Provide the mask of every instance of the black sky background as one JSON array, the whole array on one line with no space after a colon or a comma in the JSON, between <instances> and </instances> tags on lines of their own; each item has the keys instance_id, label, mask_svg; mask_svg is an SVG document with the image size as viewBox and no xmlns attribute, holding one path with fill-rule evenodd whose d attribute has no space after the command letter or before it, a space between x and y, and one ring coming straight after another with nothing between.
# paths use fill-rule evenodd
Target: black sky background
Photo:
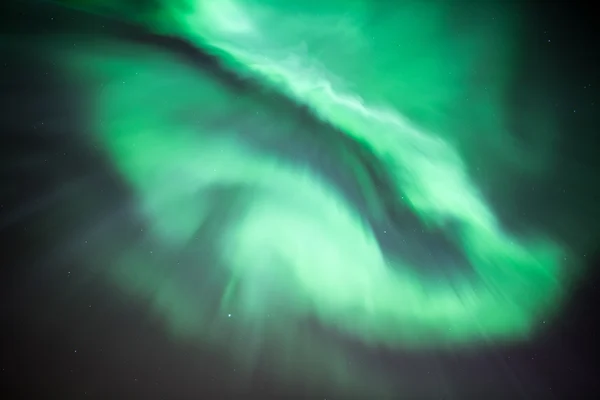
<instances>
[{"instance_id":1,"label":"black sky background","mask_svg":"<svg viewBox=\"0 0 600 400\"><path fill-rule=\"evenodd\" d=\"M268 375L257 372L249 386L234 386L235 367L204 351L171 342L158 321L150 320L142 311L144 304L132 304L128 297L116 295L113 288L87 284L94 277L71 257L54 252L54 244L69 237L48 237L48 232L78 232L76 221L99 222L111 204L128 197L127 189L99 153L77 139L80 128L76 90L60 77L51 60L43 60L27 47L28 41L14 42L14 33L53 31L58 23L93 32L99 25L97 18L85 18L52 6L34 9L21 3L0 8L4 34L0 56L0 234L0 398L108 399L285 398L338 398L327 386L319 390L270 382ZM539 399L595 398L600 396L599 363L600 248L591 238L576 238L593 244L587 257L590 273L581 281L563 316L548 332L527 345L484 350L465 355L441 354L422 356L373 351L366 356L377 359L391 374L395 371L430 383L432 373L441 376L431 384L452 387L446 398ZM600 63L598 36L592 5L540 1L528 3L532 22L525 47L530 50L531 65L543 68L537 60L554 60L553 68L543 69L554 81L556 109L565 138L559 154L565 160L575 160L589 172L561 178L573 181L574 191L596 193L600 180L588 171L600 165L599 113ZM65 200L58 187L92 177L105 190L93 213ZM579 223L591 232L598 231L598 213L592 212ZM546 202L562 201L548 196ZM600 197L591 199L600 207Z\"/></svg>"}]
</instances>

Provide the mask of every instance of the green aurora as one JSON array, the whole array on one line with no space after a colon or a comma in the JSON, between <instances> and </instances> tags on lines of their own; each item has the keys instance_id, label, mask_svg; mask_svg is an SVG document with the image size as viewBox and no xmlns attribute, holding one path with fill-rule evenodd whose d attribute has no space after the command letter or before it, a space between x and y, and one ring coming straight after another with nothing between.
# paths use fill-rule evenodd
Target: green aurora
<instances>
[{"instance_id":1,"label":"green aurora","mask_svg":"<svg viewBox=\"0 0 600 400\"><path fill-rule=\"evenodd\" d=\"M524 151L512 138L505 107L522 20L505 2L468 7L441 1L382 2L329 0L323 1L196 0L155 2L141 9L118 2L87 2L84 9L140 24L158 34L185 38L240 79L239 87L225 85L211 73L172 55L140 45L94 41L84 50L64 47L57 51L70 74L83 82L89 97L91 130L135 193L140 212L148 227L145 239L110 269L110 279L130 294L150 300L152 313L161 316L174 336L211 344L252 366L268 347L282 375L304 368L316 368L308 354L328 354L333 366L351 356L304 327L308 321L369 346L415 350L527 339L560 309L568 284L562 264L573 255L561 241L534 229L511 230L497 215L485 187L503 181L501 164L532 176L543 173L551 158L554 133L551 114L532 110L526 123L535 151ZM438 235L457 249L460 257L446 257L429 248L429 262L405 256L393 242L412 234L390 217L390 208L418 216L423 234ZM371 386L383 385L375 373L349 366L337 379L347 383L356 372L373 376ZM486 168L489 182L477 180L478 168ZM334 174L345 176L347 184L335 183Z\"/></svg>"}]
</instances>

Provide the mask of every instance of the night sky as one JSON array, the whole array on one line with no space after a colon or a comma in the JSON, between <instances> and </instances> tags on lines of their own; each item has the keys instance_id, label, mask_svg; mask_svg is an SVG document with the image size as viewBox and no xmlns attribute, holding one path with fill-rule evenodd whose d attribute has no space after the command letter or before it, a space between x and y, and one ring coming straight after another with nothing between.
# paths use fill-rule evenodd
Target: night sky
<instances>
[{"instance_id":1,"label":"night sky","mask_svg":"<svg viewBox=\"0 0 600 400\"><path fill-rule=\"evenodd\" d=\"M0 389L2 398L121 399L305 398L310 399L563 399L600 397L597 311L600 259L599 57L593 7L547 2L396 1L336 0L278 2L273 0L99 1L14 1L0 7L3 28L0 57L0 174L1 312Z\"/></svg>"}]
</instances>

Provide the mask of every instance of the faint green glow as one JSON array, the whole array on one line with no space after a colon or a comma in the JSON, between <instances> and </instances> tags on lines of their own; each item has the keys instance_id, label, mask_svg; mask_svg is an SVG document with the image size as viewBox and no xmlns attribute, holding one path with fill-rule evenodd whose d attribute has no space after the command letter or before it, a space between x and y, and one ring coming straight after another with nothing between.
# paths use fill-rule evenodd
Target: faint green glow
<instances>
[{"instance_id":1,"label":"faint green glow","mask_svg":"<svg viewBox=\"0 0 600 400\"><path fill-rule=\"evenodd\" d=\"M451 280L427 278L399 255L383 251L372 227L340 190L321 175L290 160L251 144L250 135L278 144L297 141L302 118L294 111L276 111L267 94L237 94L201 71L147 50L98 46L68 58L94 90L93 124L115 164L135 189L142 213L151 228L151 239L168 252L175 252L202 239L194 260L186 260L186 278L176 271L180 265L167 265L135 251L115 269L115 278L128 289L148 297L177 333L210 337L219 342L231 323L245 331L246 352L268 337L292 347L298 323L310 318L369 344L396 347L421 347L526 338L541 320L553 312L561 300L561 264L566 251L543 235L522 237L505 230L471 176L468 160L478 141L494 145L500 155L526 170L542 167L545 160L514 156L522 151L510 143L502 111L506 87L510 81L515 22L506 6L484 6L474 19L453 20L466 13L446 2L410 1L394 8L390 2L336 1L303 2L198 0L187 2L165 2L143 21L159 32L183 36L217 57L232 71L255 79L310 109L314 115L366 147L393 178L393 198L413 210L428 228L454 226L450 235L475 271L475 276ZM326 125L314 125L311 134L334 156L340 141ZM372 193L375 184L362 177L355 184L365 193ZM374 197L369 212L376 217L382 201ZM192 290L185 281L194 281L194 267L203 278ZM218 310L207 300L219 292ZM224 198L214 194L218 187L229 190ZM360 171L362 167L350 162L345 168ZM228 214L215 224L215 215Z\"/></svg>"}]
</instances>

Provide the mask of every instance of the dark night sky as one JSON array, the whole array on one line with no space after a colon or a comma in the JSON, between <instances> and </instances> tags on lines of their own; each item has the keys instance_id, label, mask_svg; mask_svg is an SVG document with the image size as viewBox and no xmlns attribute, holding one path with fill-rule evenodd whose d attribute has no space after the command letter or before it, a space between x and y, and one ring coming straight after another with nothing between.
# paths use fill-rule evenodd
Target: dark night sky
<instances>
[{"instance_id":1,"label":"dark night sky","mask_svg":"<svg viewBox=\"0 0 600 400\"><path fill-rule=\"evenodd\" d=\"M61 226L61 231L76 236L78 225L74 221L85 219L88 224L99 219L110 204L128 196L127 189L101 156L77 139L80 126L77 116L82 104L77 101L76 91L59 78L52 62L27 49L27 40L15 46L14 34L50 32L58 19L74 30L93 32L100 23L96 16L86 21L56 7L26 8L20 3L1 12L6 50L0 53L0 124L0 174L2 181L0 192L0 289L1 303L0 398L122 399L255 398L335 398L325 386L319 393L299 386L280 386L258 372L248 387L231 386L236 367L195 348L177 344L167 338L160 323L139 311L144 307L106 287L88 284L95 278L90 271L80 269L76 258L52 250L61 237L48 237L52 226ZM463 398L493 398L556 399L600 396L597 305L600 299L600 247L588 255L590 273L577 290L562 317L546 334L527 345L483 351L466 355L393 355L382 351L367 355L378 358L391 372L409 363L415 380L441 369L452 386L469 388ZM591 8L542 1L529 4L533 19L526 45L533 66L537 58L555 61L550 73L555 86L555 106L566 138L560 156L587 166L600 166L598 148L600 68L597 23ZM95 211L83 210L53 189L91 176L104 188L102 197L95 199ZM580 190L594 190L600 180L588 177L572 176L573 180L584 180ZM598 214L590 214L585 223L597 230Z\"/></svg>"}]
</instances>

